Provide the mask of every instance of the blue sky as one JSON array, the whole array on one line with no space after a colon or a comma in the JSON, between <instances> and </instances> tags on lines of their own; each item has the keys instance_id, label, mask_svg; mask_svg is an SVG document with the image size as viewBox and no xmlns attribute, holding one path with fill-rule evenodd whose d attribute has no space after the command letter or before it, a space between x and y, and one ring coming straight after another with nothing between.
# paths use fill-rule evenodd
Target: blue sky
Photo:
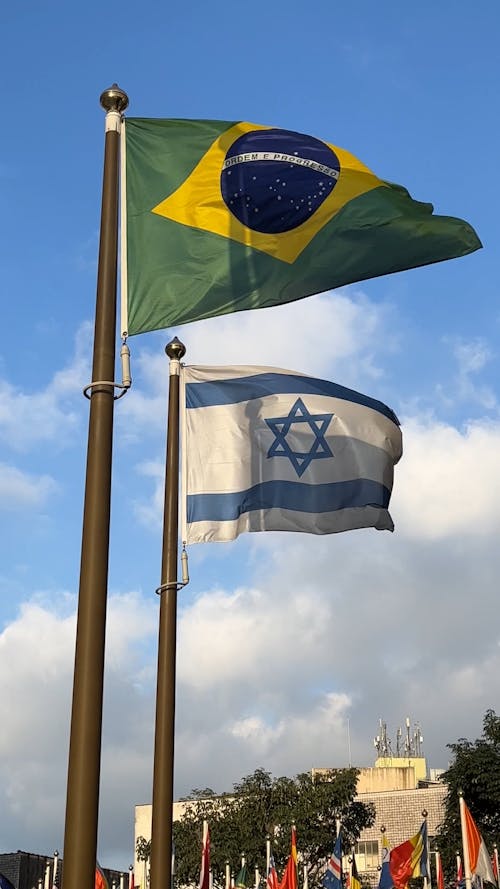
<instances>
[{"instance_id":1,"label":"blue sky","mask_svg":"<svg viewBox=\"0 0 500 889\"><path fill-rule=\"evenodd\" d=\"M498 127L495 100L500 75L497 49L500 13L494 0L470 8L445 0L411 8L400 3L316 4L168 4L21 2L1 8L3 123L0 145L0 256L3 326L0 354L0 692L4 715L0 751L1 851L21 848L44 853L62 848L68 734L88 412L81 390L89 382L101 190L104 118L98 95L115 80L129 93L131 116L243 119L311 133L356 154L380 177L402 184L441 213L460 216L475 226L485 248L469 257L373 280L290 306L192 324L179 330L190 363L269 363L323 376L384 400L402 419L405 454L397 470L391 510L396 527L394 535L365 531L325 538L249 535L232 544L193 547L190 585L180 598L176 793L207 785L221 791L260 765L279 775L347 761L347 719L354 762L369 766L379 717L386 719L392 737L407 715L421 724L430 766L446 766L446 742L479 734L484 710L497 705L500 478L498 250ZM167 378L164 348L173 331L131 338L133 389L116 407L99 857L104 865L127 868L133 856L133 806L150 800L159 576Z\"/></svg>"}]
</instances>

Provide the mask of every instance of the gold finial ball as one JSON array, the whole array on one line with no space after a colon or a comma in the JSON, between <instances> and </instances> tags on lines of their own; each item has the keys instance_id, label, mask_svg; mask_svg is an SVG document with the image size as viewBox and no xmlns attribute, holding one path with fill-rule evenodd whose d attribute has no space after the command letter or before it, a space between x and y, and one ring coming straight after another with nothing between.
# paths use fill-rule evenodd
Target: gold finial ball
<instances>
[{"instance_id":1,"label":"gold finial ball","mask_svg":"<svg viewBox=\"0 0 500 889\"><path fill-rule=\"evenodd\" d=\"M102 93L100 97L100 103L106 112L115 111L122 113L128 106L129 102L127 94L114 83L113 85Z\"/></svg>"},{"instance_id":2,"label":"gold finial ball","mask_svg":"<svg viewBox=\"0 0 500 889\"><path fill-rule=\"evenodd\" d=\"M175 336L167 345L165 348L165 351L168 357L172 360L180 360L184 356L186 352L186 348L182 342Z\"/></svg>"}]
</instances>

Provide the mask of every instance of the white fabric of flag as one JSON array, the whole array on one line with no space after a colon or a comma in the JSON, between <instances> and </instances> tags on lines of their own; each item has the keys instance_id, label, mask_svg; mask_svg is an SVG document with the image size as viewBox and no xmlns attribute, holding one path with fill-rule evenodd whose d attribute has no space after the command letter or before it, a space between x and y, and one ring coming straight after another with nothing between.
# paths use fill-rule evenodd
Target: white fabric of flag
<instances>
[{"instance_id":1,"label":"white fabric of flag","mask_svg":"<svg viewBox=\"0 0 500 889\"><path fill-rule=\"evenodd\" d=\"M182 471L182 537L186 543L232 540L245 531L285 530L325 534L367 527L392 531L394 527L388 509L393 483L393 470L403 451L400 424L393 411L381 402L336 384L288 370L269 367L241 366L216 367L184 366L181 372Z\"/></svg>"}]
</instances>

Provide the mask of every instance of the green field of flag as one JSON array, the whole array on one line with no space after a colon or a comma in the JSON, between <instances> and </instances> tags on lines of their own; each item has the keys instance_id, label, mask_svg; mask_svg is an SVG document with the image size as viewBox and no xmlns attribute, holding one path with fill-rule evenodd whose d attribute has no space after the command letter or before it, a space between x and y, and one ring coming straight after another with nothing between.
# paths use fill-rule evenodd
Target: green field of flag
<instances>
[{"instance_id":1,"label":"green field of flag","mask_svg":"<svg viewBox=\"0 0 500 889\"><path fill-rule=\"evenodd\" d=\"M433 214L433 205L413 200L403 187L381 180L353 155L343 149L307 135L244 122L131 118L125 120L125 150L122 195L124 218L122 233L123 292L122 297L122 332L132 335L227 313L282 304L357 281L469 254L482 246L473 228L461 219Z\"/></svg>"}]
</instances>

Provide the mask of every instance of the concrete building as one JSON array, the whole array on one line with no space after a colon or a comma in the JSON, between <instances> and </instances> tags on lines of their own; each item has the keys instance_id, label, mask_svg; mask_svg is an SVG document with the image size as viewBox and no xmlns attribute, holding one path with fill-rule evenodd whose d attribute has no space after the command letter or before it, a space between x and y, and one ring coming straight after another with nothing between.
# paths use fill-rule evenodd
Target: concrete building
<instances>
[{"instance_id":1,"label":"concrete building","mask_svg":"<svg viewBox=\"0 0 500 889\"><path fill-rule=\"evenodd\" d=\"M378 883L378 868L381 858L381 826L385 827L389 845L395 846L417 833L423 819L423 812L427 812L428 833L432 849L432 841L442 820L447 789L445 785L417 779L415 766L411 764L406 766L396 765L386 767L377 765L373 768L364 768L360 770L357 799L365 803L374 803L376 814L373 827L363 831L355 850L358 871L374 884ZM139 835L149 840L151 835L151 804L135 806L135 844ZM147 888L147 869L144 862L135 861L136 884L140 884L143 889ZM174 802L173 816L175 820L180 819L190 801ZM314 769L313 774L319 778L325 775L327 769Z\"/></svg>"},{"instance_id":2,"label":"concrete building","mask_svg":"<svg viewBox=\"0 0 500 889\"><path fill-rule=\"evenodd\" d=\"M376 814L373 827L363 831L355 849L358 870L373 886L378 883L382 846L381 827L384 827L390 846L396 846L417 833L426 813L430 849L444 814L444 804L447 788L440 781L440 770L428 770L426 760L421 754L422 738L419 727L411 737L408 718L406 739L403 744L401 730L398 730L397 755L393 756L385 724L380 722L380 735L374 740L379 754L373 767L364 767L359 769L356 798L361 802L374 804ZM149 841L151 835L151 804L135 806L135 846L140 835ZM146 863L135 860L136 884L140 883L142 889L147 889L148 877ZM173 811L174 821L180 819L191 801L174 802ZM326 780L331 768L312 768L312 780ZM298 844L300 850L300 836Z\"/></svg>"},{"instance_id":3,"label":"concrete building","mask_svg":"<svg viewBox=\"0 0 500 889\"><path fill-rule=\"evenodd\" d=\"M378 881L378 869L381 859L381 827L384 827L390 846L396 846L417 833L426 811L429 843L432 850L432 841L442 820L447 787L439 781L437 770L428 775L425 757L391 757L379 757L373 768L360 768L357 789L357 800L374 805L376 814L374 826L363 831L355 849L358 871L363 874L375 885ZM313 777L324 778L328 769L313 769Z\"/></svg>"}]
</instances>

